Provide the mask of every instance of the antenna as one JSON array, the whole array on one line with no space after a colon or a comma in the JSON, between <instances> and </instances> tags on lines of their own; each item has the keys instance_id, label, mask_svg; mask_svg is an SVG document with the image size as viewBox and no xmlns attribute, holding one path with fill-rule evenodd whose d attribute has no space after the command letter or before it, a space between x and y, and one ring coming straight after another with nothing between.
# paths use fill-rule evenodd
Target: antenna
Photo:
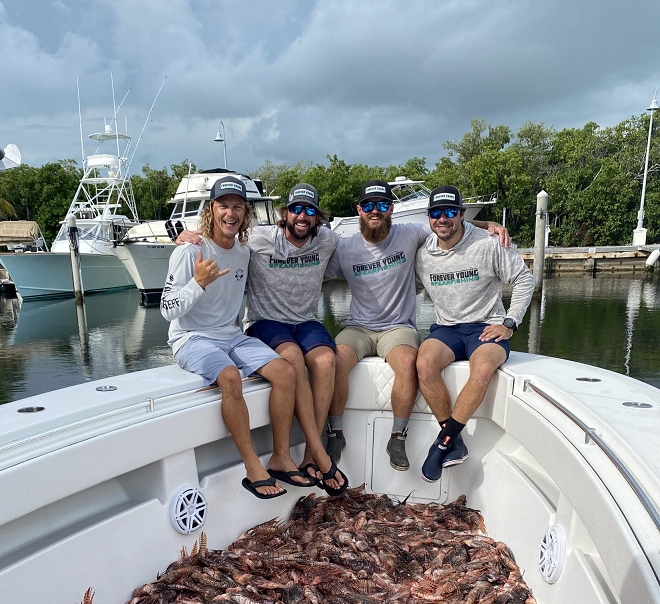
<instances>
[{"instance_id":1,"label":"antenna","mask_svg":"<svg viewBox=\"0 0 660 604\"><path fill-rule=\"evenodd\" d=\"M116 120L117 110L115 99L114 81L112 72L110 73L111 77L112 96L113 100L113 120L115 124L116 141L117 151L118 158L120 154L119 144L118 131Z\"/></svg>"},{"instance_id":2,"label":"antenna","mask_svg":"<svg viewBox=\"0 0 660 604\"><path fill-rule=\"evenodd\" d=\"M134 149L128 164L129 168L131 164L138 147L151 114L161 91L167 79L166 75L159 89L153 102L144 124L141 132Z\"/></svg>"},{"instance_id":3,"label":"antenna","mask_svg":"<svg viewBox=\"0 0 660 604\"><path fill-rule=\"evenodd\" d=\"M79 112L80 138L81 145L82 165L84 170L85 158L83 139L83 130L82 126L81 107L80 98L79 83L79 79L78 75L76 79L77 83L78 106Z\"/></svg>"},{"instance_id":4,"label":"antenna","mask_svg":"<svg viewBox=\"0 0 660 604\"><path fill-rule=\"evenodd\" d=\"M17 146L13 144L8 144L4 149L0 147L0 172L9 169L14 168L19 166L21 162L21 155Z\"/></svg>"}]
</instances>

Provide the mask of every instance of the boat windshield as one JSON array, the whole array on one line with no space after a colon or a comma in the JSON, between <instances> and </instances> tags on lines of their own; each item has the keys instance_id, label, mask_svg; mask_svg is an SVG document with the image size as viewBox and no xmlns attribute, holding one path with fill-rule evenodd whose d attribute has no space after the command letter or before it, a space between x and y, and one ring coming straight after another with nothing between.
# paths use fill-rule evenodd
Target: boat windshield
<instances>
[{"instance_id":1,"label":"boat windshield","mask_svg":"<svg viewBox=\"0 0 660 604\"><path fill-rule=\"evenodd\" d=\"M428 199L430 193L429 189L420 183L412 183L410 184L393 186L392 191L396 202L405 202L420 199Z\"/></svg>"},{"instance_id":2,"label":"boat windshield","mask_svg":"<svg viewBox=\"0 0 660 604\"><path fill-rule=\"evenodd\" d=\"M196 216L200 213L200 205L202 200L187 200L185 207L185 217ZM173 210L171 217L172 219L177 218L181 218L183 210L183 202L177 202Z\"/></svg>"}]
</instances>

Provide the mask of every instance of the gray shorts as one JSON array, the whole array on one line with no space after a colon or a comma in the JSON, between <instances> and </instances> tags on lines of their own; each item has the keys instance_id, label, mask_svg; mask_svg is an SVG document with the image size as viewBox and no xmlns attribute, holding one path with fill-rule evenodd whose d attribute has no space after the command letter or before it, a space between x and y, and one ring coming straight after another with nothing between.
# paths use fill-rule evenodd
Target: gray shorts
<instances>
[{"instance_id":1,"label":"gray shorts","mask_svg":"<svg viewBox=\"0 0 660 604\"><path fill-rule=\"evenodd\" d=\"M281 357L268 346L256 338L240 335L228 340L221 340L192 335L175 353L175 358L180 367L203 377L206 386L214 384L222 371L229 366L234 366L243 371L246 376L250 376L268 363Z\"/></svg>"},{"instance_id":2,"label":"gray shorts","mask_svg":"<svg viewBox=\"0 0 660 604\"><path fill-rule=\"evenodd\" d=\"M339 333L335 339L336 344L342 344L350 347L355 353L359 361L366 356L373 356L377 355L385 359L396 346L405 345L418 350L420 343L418 333L414 328L399 326L382 331L376 331L358 326L347 326Z\"/></svg>"}]
</instances>

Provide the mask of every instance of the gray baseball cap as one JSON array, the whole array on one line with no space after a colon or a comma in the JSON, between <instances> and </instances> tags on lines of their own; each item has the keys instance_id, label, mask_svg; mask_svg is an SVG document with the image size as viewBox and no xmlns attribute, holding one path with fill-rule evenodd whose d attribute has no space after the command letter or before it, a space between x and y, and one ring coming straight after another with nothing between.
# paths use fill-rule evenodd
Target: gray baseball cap
<instances>
[{"instance_id":1,"label":"gray baseball cap","mask_svg":"<svg viewBox=\"0 0 660 604\"><path fill-rule=\"evenodd\" d=\"M301 183L291 188L288 196L287 207L299 203L305 203L319 210L320 210L318 191L312 185L305 183Z\"/></svg>"},{"instance_id":2,"label":"gray baseball cap","mask_svg":"<svg viewBox=\"0 0 660 604\"><path fill-rule=\"evenodd\" d=\"M237 195L243 198L243 200L247 202L247 196L245 183L241 180L232 176L225 176L215 181L211 189L210 196L210 200L215 200L225 195Z\"/></svg>"}]
</instances>

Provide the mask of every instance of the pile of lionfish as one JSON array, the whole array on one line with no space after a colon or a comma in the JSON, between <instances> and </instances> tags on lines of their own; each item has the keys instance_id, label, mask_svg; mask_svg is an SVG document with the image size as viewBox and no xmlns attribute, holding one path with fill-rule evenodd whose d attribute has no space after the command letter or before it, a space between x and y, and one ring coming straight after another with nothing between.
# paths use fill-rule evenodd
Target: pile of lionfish
<instances>
[{"instance_id":1,"label":"pile of lionfish","mask_svg":"<svg viewBox=\"0 0 660 604\"><path fill-rule=\"evenodd\" d=\"M397 602L403 604L434 602L480 604L536 604L509 548L485 535L484 521L479 511L466 507L465 495L445 506L438 504L409 504L365 493L360 486L337 498L316 497L313 493L298 501L288 521L272 520L248 530L229 546L228 551L207 549L204 534L189 556L183 549L181 560L171 564L158 580L135 590L130 604L145 604L231 602L239 604L292 603L321 604Z\"/></svg>"}]
</instances>

